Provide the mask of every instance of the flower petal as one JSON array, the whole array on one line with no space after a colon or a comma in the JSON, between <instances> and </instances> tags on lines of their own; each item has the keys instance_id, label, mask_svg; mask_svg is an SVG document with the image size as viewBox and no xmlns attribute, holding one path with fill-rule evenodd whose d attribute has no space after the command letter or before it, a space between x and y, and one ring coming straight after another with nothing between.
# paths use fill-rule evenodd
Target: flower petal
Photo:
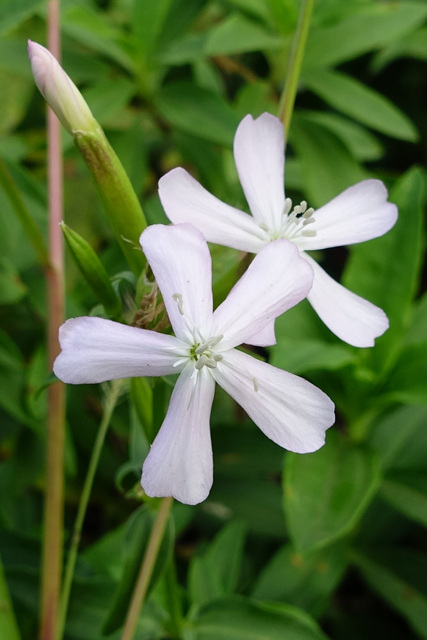
<instances>
[{"instance_id":1,"label":"flower petal","mask_svg":"<svg viewBox=\"0 0 427 640\"><path fill-rule=\"evenodd\" d=\"M334 280L312 259L305 254L304 256L312 266L315 274L312 288L308 296L308 300L327 327L342 340L356 347L370 347L374 345L374 339L384 333L389 325L388 319L385 313L378 307L350 291Z\"/></svg>"},{"instance_id":2,"label":"flower petal","mask_svg":"<svg viewBox=\"0 0 427 640\"><path fill-rule=\"evenodd\" d=\"M161 376L180 372L180 367L173 367L182 352L182 343L175 337L121 324L110 320L93 317L81 317L67 320L59 329L59 339L62 350L54 364L54 371L58 378L67 383L74 384L96 383L121 378L143 376Z\"/></svg>"},{"instance_id":3,"label":"flower petal","mask_svg":"<svg viewBox=\"0 0 427 640\"><path fill-rule=\"evenodd\" d=\"M312 283L312 272L307 263L299 254L298 249L291 242L281 239L269 243L257 254L247 270L233 288L226 299L214 312L214 335L224 334L224 338L220 344L222 350L247 342L268 325L277 317L306 297Z\"/></svg>"},{"instance_id":4,"label":"flower petal","mask_svg":"<svg viewBox=\"0 0 427 640\"><path fill-rule=\"evenodd\" d=\"M159 224L148 227L142 234L140 240L141 245L151 267L163 297L164 303L172 326L177 337L186 340L190 337L195 326L203 333L209 336L212 319L212 289L211 258L207 244L203 236L193 225L183 224L168 226Z\"/></svg>"},{"instance_id":5,"label":"flower petal","mask_svg":"<svg viewBox=\"0 0 427 640\"><path fill-rule=\"evenodd\" d=\"M242 120L236 132L234 142L234 156L241 184L253 216L258 223L264 223L270 231L276 231L280 228L285 204L284 185L284 133L283 126L280 120L271 114L265 113L254 120L250 114Z\"/></svg>"},{"instance_id":6,"label":"flower petal","mask_svg":"<svg viewBox=\"0 0 427 640\"><path fill-rule=\"evenodd\" d=\"M383 183L378 180L370 179L361 182L347 189L328 203L316 210L313 215L314 223L309 226L309 231L315 231L316 235L312 237L300 236L296 242L301 249L314 250L358 243L378 237L386 233L395 223L397 219L397 206L387 201L388 193Z\"/></svg>"},{"instance_id":7,"label":"flower petal","mask_svg":"<svg viewBox=\"0 0 427 640\"><path fill-rule=\"evenodd\" d=\"M205 366L195 373L194 365L190 363L183 371L179 377L172 395L167 414L159 432L155 439L143 466L141 484L147 494L153 497L164 497L171 496L186 504L196 504L206 499L212 486L213 476L213 461L210 432L210 413L214 394L215 384L213 377Z\"/></svg>"},{"instance_id":8,"label":"flower petal","mask_svg":"<svg viewBox=\"0 0 427 640\"><path fill-rule=\"evenodd\" d=\"M159 195L166 214L173 223L189 222L198 228L209 242L227 246L240 250L255 253L264 245L267 240L266 232L261 229L251 216L233 207L226 204L212 195L205 189L185 170L179 167L169 172L159 180Z\"/></svg>"},{"instance_id":9,"label":"flower petal","mask_svg":"<svg viewBox=\"0 0 427 640\"><path fill-rule=\"evenodd\" d=\"M275 327L275 319L270 322L261 330L251 336L250 338L246 339L245 344L256 346L264 347L269 346L276 344Z\"/></svg>"},{"instance_id":10,"label":"flower petal","mask_svg":"<svg viewBox=\"0 0 427 640\"><path fill-rule=\"evenodd\" d=\"M212 372L218 384L237 402L241 405L248 415L269 438L279 445L291 451L305 453L317 450L325 443L325 431L334 423L334 406L331 400L318 388L301 378L260 361L244 353L234 349L224 354L224 358Z\"/></svg>"}]
</instances>

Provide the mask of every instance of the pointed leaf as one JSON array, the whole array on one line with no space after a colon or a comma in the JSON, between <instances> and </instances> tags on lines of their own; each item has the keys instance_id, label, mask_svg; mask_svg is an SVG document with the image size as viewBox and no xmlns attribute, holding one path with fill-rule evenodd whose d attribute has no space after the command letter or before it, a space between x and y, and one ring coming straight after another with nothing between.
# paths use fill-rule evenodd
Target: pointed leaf
<instances>
[{"instance_id":1,"label":"pointed leaf","mask_svg":"<svg viewBox=\"0 0 427 640\"><path fill-rule=\"evenodd\" d=\"M324 545L347 534L359 521L376 491L379 483L379 465L367 450L345 440L335 432L329 432L325 446L315 453L302 455L288 454L285 460L284 483L284 508L290 535L296 550L300 551Z\"/></svg>"},{"instance_id":2,"label":"pointed leaf","mask_svg":"<svg viewBox=\"0 0 427 640\"><path fill-rule=\"evenodd\" d=\"M399 212L398 220L394 227L382 237L353 247L343 278L343 285L382 308L386 313L390 322L390 329L378 340L373 354L379 366L384 367L386 353L390 358L399 345L399 340L404 329L409 306L415 294L423 254L422 209L424 198L424 175L419 169L415 168L403 175L391 191L389 199L397 204Z\"/></svg>"},{"instance_id":3,"label":"pointed leaf","mask_svg":"<svg viewBox=\"0 0 427 640\"><path fill-rule=\"evenodd\" d=\"M375 558L356 552L353 559L367 581L385 600L406 618L420 638L427 639L427 591L425 587L425 577L427 569L427 559L425 555L396 548L385 552L378 552Z\"/></svg>"},{"instance_id":4,"label":"pointed leaf","mask_svg":"<svg viewBox=\"0 0 427 640\"><path fill-rule=\"evenodd\" d=\"M333 107L360 122L380 132L396 138L415 142L418 138L418 133L409 118L383 96L355 79L336 71L316 69L312 72L304 74L303 79L306 86Z\"/></svg>"},{"instance_id":5,"label":"pointed leaf","mask_svg":"<svg viewBox=\"0 0 427 640\"><path fill-rule=\"evenodd\" d=\"M420 470L412 470L408 471L395 473L387 477L383 482L380 489L380 495L396 509L404 515L413 520L427 527L427 472Z\"/></svg>"},{"instance_id":6,"label":"pointed leaf","mask_svg":"<svg viewBox=\"0 0 427 640\"><path fill-rule=\"evenodd\" d=\"M113 632L123 624L146 549L155 518L155 514L146 507L142 507L135 512L129 521L124 551L123 573L111 607L108 616L103 625L103 633L108 634ZM154 586L169 558L173 543L173 533L170 520L164 535L153 571L150 583L149 590Z\"/></svg>"},{"instance_id":7,"label":"pointed leaf","mask_svg":"<svg viewBox=\"0 0 427 640\"><path fill-rule=\"evenodd\" d=\"M298 640L328 640L313 620L301 610L289 605L260 603L243 597L234 596L223 600L219 600L202 608L193 623L192 630L194 640L231 640L243 638L247 640Z\"/></svg>"}]
</instances>

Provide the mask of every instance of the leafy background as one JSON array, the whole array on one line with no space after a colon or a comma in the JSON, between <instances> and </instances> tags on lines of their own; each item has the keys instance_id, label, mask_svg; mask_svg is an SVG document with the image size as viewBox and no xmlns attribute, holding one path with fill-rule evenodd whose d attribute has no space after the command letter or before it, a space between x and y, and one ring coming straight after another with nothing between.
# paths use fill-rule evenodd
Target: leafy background
<instances>
[{"instance_id":1,"label":"leafy background","mask_svg":"<svg viewBox=\"0 0 427 640\"><path fill-rule=\"evenodd\" d=\"M218 390L211 416L216 478L209 499L195 509L175 503L149 600L143 609L137 639L177 638L224 640L238 637L298 640L324 639L427 638L427 302L423 264L427 112L427 5L426 1L322 0L315 7L287 149L286 184L288 196L317 207L351 184L372 175L384 180L400 210L399 222L385 237L352 248L331 250L317 257L332 275L388 312L391 329L370 349L357 350L335 339L304 302L277 321L278 345L263 354L271 363L309 378L330 395L337 405L338 419L321 451L303 456L285 453L265 438L230 400ZM219 197L240 208L246 208L230 151L236 126L244 115L277 111L299 9L299 0L62 0L63 66L80 88L128 172L150 223L167 222L157 196L157 180L168 170L181 164ZM0 188L0 553L4 569L0 591L9 590L23 640L36 636L43 495L47 372L45 362L46 295L42 268L5 192ZM171 388L163 381L153 386L134 381L118 404L103 452L86 520L66 630L67 640L117 638L157 505L143 503L137 488L141 464L149 446L146 434L157 432ZM0 153L38 226L46 233L45 105L33 84L26 52L26 38L45 43L46 3L29 0L1 0L0 5ZM112 236L86 168L70 137L64 133L66 222L95 247L131 315L134 309L135 283ZM66 452L66 532L70 532L108 385L68 388L68 422ZM99 303L67 255L67 317L99 312ZM229 289L235 253L213 247L217 298ZM144 393L155 397L152 415L142 400Z\"/></svg>"}]
</instances>

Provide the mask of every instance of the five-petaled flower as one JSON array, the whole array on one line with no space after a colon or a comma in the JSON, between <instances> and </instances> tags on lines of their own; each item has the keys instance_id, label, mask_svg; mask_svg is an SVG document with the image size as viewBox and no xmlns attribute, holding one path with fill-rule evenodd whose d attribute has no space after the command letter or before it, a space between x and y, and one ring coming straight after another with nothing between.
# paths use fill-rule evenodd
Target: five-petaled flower
<instances>
[{"instance_id":1,"label":"five-petaled flower","mask_svg":"<svg viewBox=\"0 0 427 640\"><path fill-rule=\"evenodd\" d=\"M387 201L387 191L382 182L374 179L365 180L349 188L331 201L315 211L304 202L294 207L284 193L284 132L280 120L270 114L265 113L255 120L249 115L244 118L237 129L234 141L234 155L238 173L252 216L222 202L207 191L182 168L174 169L160 179L159 194L167 216L173 223L190 222L200 229L208 241L256 254L269 242L282 238L293 242L298 248L302 257L309 262L314 271L313 285L307 297L322 320L338 337L352 345L360 347L372 346L375 338L383 334L388 327L388 319L382 310L337 283L305 252L360 242L381 236L393 226L397 217L397 207ZM268 345L274 341L274 326L270 326L252 339L252 344Z\"/></svg>"},{"instance_id":2,"label":"five-petaled flower","mask_svg":"<svg viewBox=\"0 0 427 640\"><path fill-rule=\"evenodd\" d=\"M173 496L184 503L197 504L206 498L212 485L213 465L209 422L216 381L240 405L267 436L282 447L300 453L315 451L324 443L325 431L334 421L333 403L323 392L305 380L267 364L235 348L262 330L268 323L304 298L312 285L313 271L291 243L281 240L270 243L258 254L222 304L213 312L211 280L211 260L207 244L201 233L189 223L172 226L154 225L145 230L141 237L141 244L157 281L175 335L164 334L94 317L69 319L60 330L61 352L54 364L54 371L60 379L71 384L94 383L125 377L179 374L165 419L144 463L141 483L149 496Z\"/></svg>"}]
</instances>

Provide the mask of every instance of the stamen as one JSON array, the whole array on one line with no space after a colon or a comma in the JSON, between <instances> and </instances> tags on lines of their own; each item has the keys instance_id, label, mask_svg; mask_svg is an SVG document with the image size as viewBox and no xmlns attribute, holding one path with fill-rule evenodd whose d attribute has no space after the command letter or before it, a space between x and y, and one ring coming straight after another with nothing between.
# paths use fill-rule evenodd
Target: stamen
<instances>
[{"instance_id":1,"label":"stamen","mask_svg":"<svg viewBox=\"0 0 427 640\"><path fill-rule=\"evenodd\" d=\"M286 198L283 212L283 215L288 215L292 207L292 201L290 198Z\"/></svg>"},{"instance_id":2,"label":"stamen","mask_svg":"<svg viewBox=\"0 0 427 640\"><path fill-rule=\"evenodd\" d=\"M223 360L223 356L220 354L215 354L212 356L215 361L218 362L222 361Z\"/></svg>"},{"instance_id":3,"label":"stamen","mask_svg":"<svg viewBox=\"0 0 427 640\"><path fill-rule=\"evenodd\" d=\"M217 361L214 359L210 357L207 357L205 363L205 365L209 368L213 369L217 367Z\"/></svg>"},{"instance_id":4,"label":"stamen","mask_svg":"<svg viewBox=\"0 0 427 640\"><path fill-rule=\"evenodd\" d=\"M183 306L183 302L182 295L179 293L174 293L172 296L172 297L177 304L179 313L182 315L184 315Z\"/></svg>"},{"instance_id":5,"label":"stamen","mask_svg":"<svg viewBox=\"0 0 427 640\"><path fill-rule=\"evenodd\" d=\"M195 365L195 369L200 370L205 365L207 360L208 360L207 356L203 354L200 357L197 361Z\"/></svg>"},{"instance_id":6,"label":"stamen","mask_svg":"<svg viewBox=\"0 0 427 640\"><path fill-rule=\"evenodd\" d=\"M307 237L315 237L317 234L315 230L303 230L302 232L301 230L301 235Z\"/></svg>"},{"instance_id":7,"label":"stamen","mask_svg":"<svg viewBox=\"0 0 427 640\"><path fill-rule=\"evenodd\" d=\"M257 379L254 376L252 379L253 383L254 391L257 392L259 391L259 388Z\"/></svg>"}]
</instances>

